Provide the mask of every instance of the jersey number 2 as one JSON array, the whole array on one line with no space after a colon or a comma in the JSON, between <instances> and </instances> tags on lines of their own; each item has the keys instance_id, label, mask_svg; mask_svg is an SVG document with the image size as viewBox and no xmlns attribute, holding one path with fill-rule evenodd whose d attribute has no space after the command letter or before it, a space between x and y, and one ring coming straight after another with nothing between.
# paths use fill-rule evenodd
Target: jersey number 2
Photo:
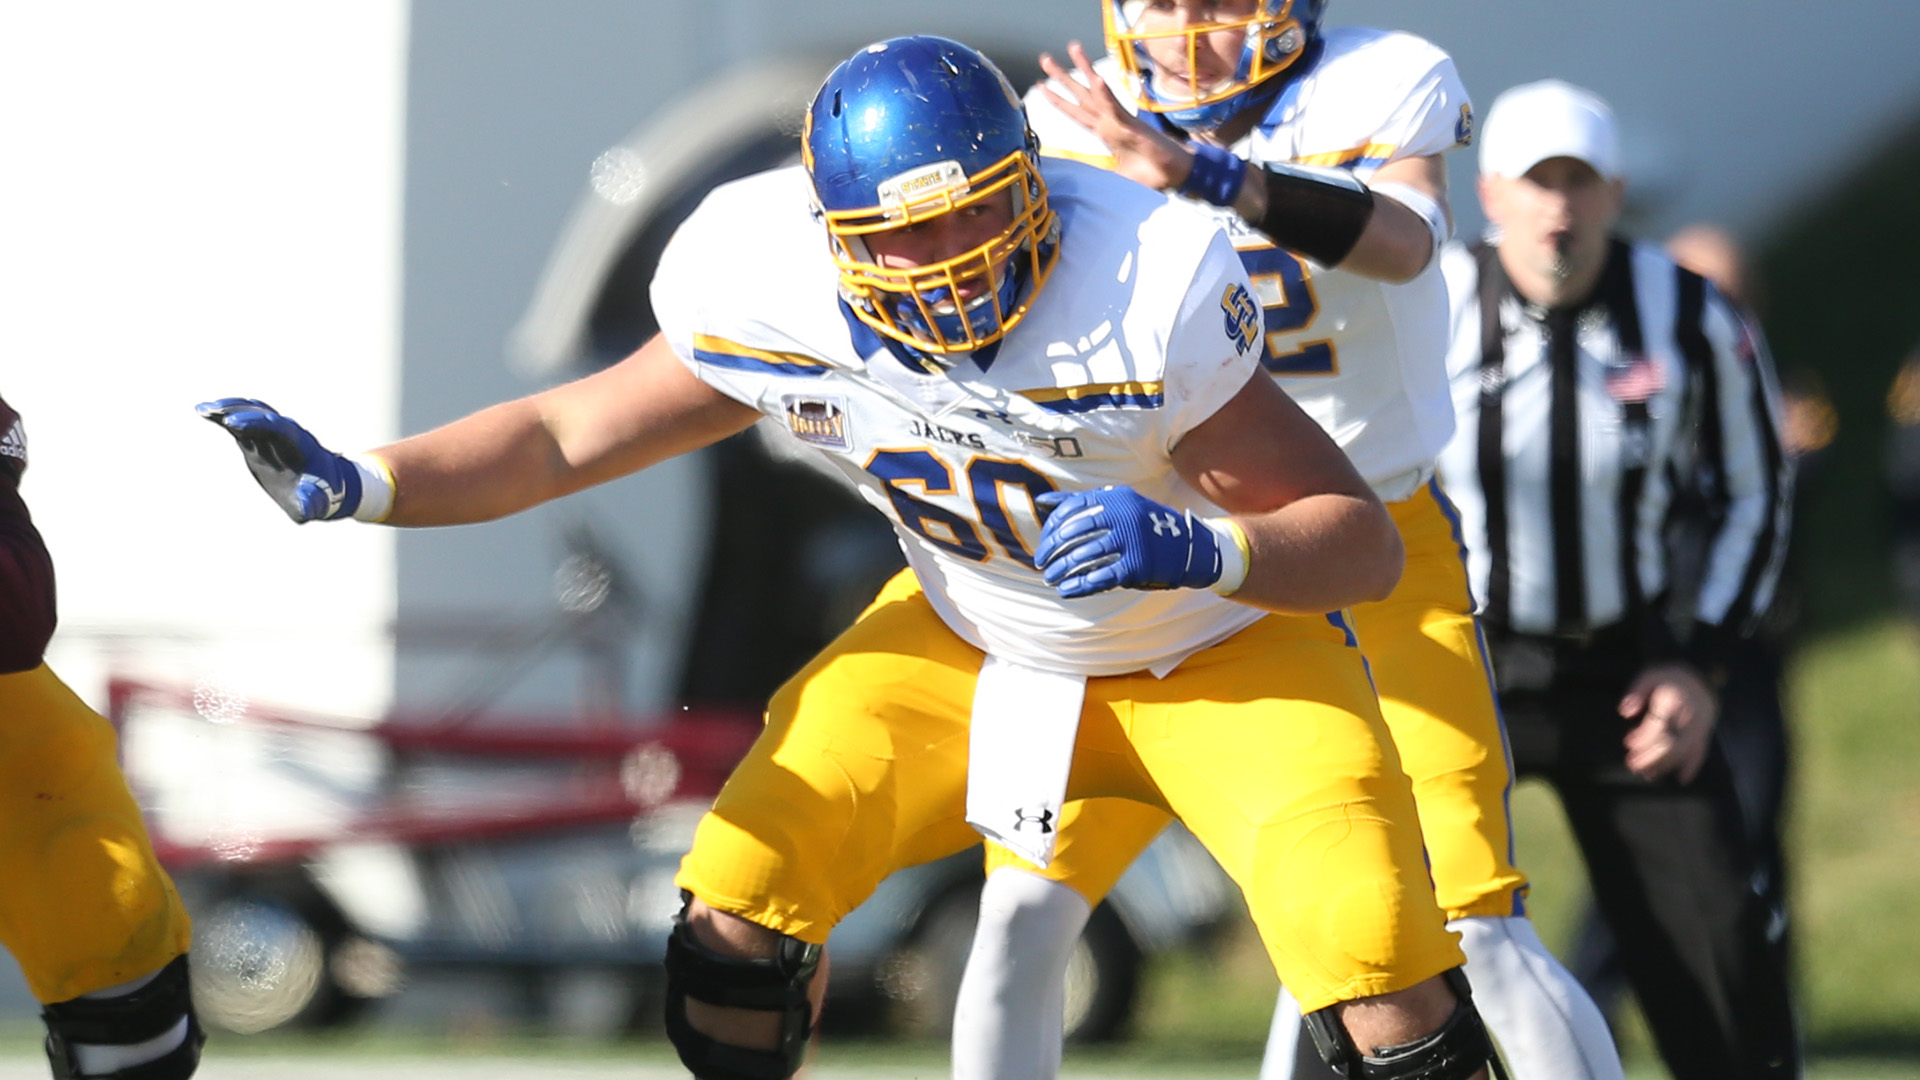
<instances>
[{"instance_id":1,"label":"jersey number 2","mask_svg":"<svg viewBox=\"0 0 1920 1080\"><path fill-rule=\"evenodd\" d=\"M1304 262L1288 251L1270 245L1238 251L1265 312L1265 345L1262 357L1263 366L1277 377L1325 375L1337 374L1337 358L1332 341L1310 342L1285 353L1275 348L1278 338L1306 330L1317 315L1317 303Z\"/></svg>"},{"instance_id":2,"label":"jersey number 2","mask_svg":"<svg viewBox=\"0 0 1920 1080\"><path fill-rule=\"evenodd\" d=\"M977 525L959 513L909 493L908 486L917 487L922 495L950 495L955 493L953 470L928 450L883 450L876 453L864 468L884 482L893 506L905 526L956 556L980 563L992 556ZM1023 488L1029 501L1041 493L1056 490L1051 481L1020 462L990 458L975 458L967 465L966 474L975 516L1006 554L1029 569L1035 568L1032 552L1016 532L1006 506L1006 488Z\"/></svg>"}]
</instances>

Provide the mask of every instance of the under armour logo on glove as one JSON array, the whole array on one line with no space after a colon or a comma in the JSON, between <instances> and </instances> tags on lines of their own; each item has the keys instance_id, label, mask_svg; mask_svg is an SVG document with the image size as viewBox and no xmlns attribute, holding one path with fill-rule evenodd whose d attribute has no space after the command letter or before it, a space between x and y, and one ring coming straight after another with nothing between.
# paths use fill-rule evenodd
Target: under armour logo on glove
<instances>
[{"instance_id":1,"label":"under armour logo on glove","mask_svg":"<svg viewBox=\"0 0 1920 1080\"><path fill-rule=\"evenodd\" d=\"M1035 502L1047 514L1035 557L1044 579L1064 597L1074 598L1116 589L1209 588L1222 577L1222 557L1217 536L1189 513L1160 504L1127 487L1111 486L1091 491L1042 493Z\"/></svg>"},{"instance_id":2,"label":"under armour logo on glove","mask_svg":"<svg viewBox=\"0 0 1920 1080\"><path fill-rule=\"evenodd\" d=\"M256 481L295 523L351 516L360 505L362 488L360 472L350 460L321 446L302 426L260 401L242 398L228 398L196 405L198 415L225 428L236 440Z\"/></svg>"}]
</instances>

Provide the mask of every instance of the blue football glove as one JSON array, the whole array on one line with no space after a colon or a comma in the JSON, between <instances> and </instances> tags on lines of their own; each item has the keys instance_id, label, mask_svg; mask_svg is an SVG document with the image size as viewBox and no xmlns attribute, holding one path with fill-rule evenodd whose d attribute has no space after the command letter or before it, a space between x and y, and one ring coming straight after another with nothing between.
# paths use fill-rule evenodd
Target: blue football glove
<instances>
[{"instance_id":1,"label":"blue football glove","mask_svg":"<svg viewBox=\"0 0 1920 1080\"><path fill-rule=\"evenodd\" d=\"M256 481L295 523L350 517L360 505L362 494L361 475L352 461L321 446L307 430L261 401L243 398L227 398L196 405L198 415L219 425L234 436Z\"/></svg>"},{"instance_id":2,"label":"blue football glove","mask_svg":"<svg viewBox=\"0 0 1920 1080\"><path fill-rule=\"evenodd\" d=\"M1035 501L1046 516L1035 558L1045 580L1067 599L1116 589L1208 588L1221 579L1223 564L1217 534L1187 511L1177 510L1144 497L1129 487L1110 486L1090 491L1042 493Z\"/></svg>"}]
</instances>

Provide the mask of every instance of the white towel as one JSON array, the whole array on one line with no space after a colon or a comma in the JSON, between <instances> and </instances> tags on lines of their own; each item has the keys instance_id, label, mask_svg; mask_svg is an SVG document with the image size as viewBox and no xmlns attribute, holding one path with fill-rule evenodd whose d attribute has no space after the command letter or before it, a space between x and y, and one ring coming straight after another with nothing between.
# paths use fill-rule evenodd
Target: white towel
<instances>
[{"instance_id":1,"label":"white towel","mask_svg":"<svg viewBox=\"0 0 1920 1080\"><path fill-rule=\"evenodd\" d=\"M972 703L966 819L977 831L1043 869L1050 861L1055 845L1085 693L1086 677L1039 670L989 655L981 667Z\"/></svg>"}]
</instances>

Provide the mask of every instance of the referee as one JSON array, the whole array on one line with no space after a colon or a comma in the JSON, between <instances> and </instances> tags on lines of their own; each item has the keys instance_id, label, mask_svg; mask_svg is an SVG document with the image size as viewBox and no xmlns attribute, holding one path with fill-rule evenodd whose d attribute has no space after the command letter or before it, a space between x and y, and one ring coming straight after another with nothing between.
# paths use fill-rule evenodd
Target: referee
<instances>
[{"instance_id":1,"label":"referee","mask_svg":"<svg viewBox=\"0 0 1920 1080\"><path fill-rule=\"evenodd\" d=\"M1758 334L1699 275L1680 269L1655 247L1630 243L1612 234L1622 202L1618 144L1610 109L1594 95L1554 80L1512 88L1492 104L1481 141L1479 194L1496 239L1444 257L1452 308L1449 368L1459 426L1439 465L1457 504L1518 774L1539 776L1555 786L1586 861L1600 910L1621 942L1626 974L1674 1080L1798 1077L1800 1059L1785 967L1768 942L1768 909L1752 885L1754 870L1729 769L1712 736L1723 662L1770 599L1784 551L1790 490L1776 427L1777 395ZM1676 627L1666 612L1669 569L1663 529L1677 494L1694 494L1722 510L1705 542L1704 577L1691 617Z\"/></svg>"}]
</instances>

